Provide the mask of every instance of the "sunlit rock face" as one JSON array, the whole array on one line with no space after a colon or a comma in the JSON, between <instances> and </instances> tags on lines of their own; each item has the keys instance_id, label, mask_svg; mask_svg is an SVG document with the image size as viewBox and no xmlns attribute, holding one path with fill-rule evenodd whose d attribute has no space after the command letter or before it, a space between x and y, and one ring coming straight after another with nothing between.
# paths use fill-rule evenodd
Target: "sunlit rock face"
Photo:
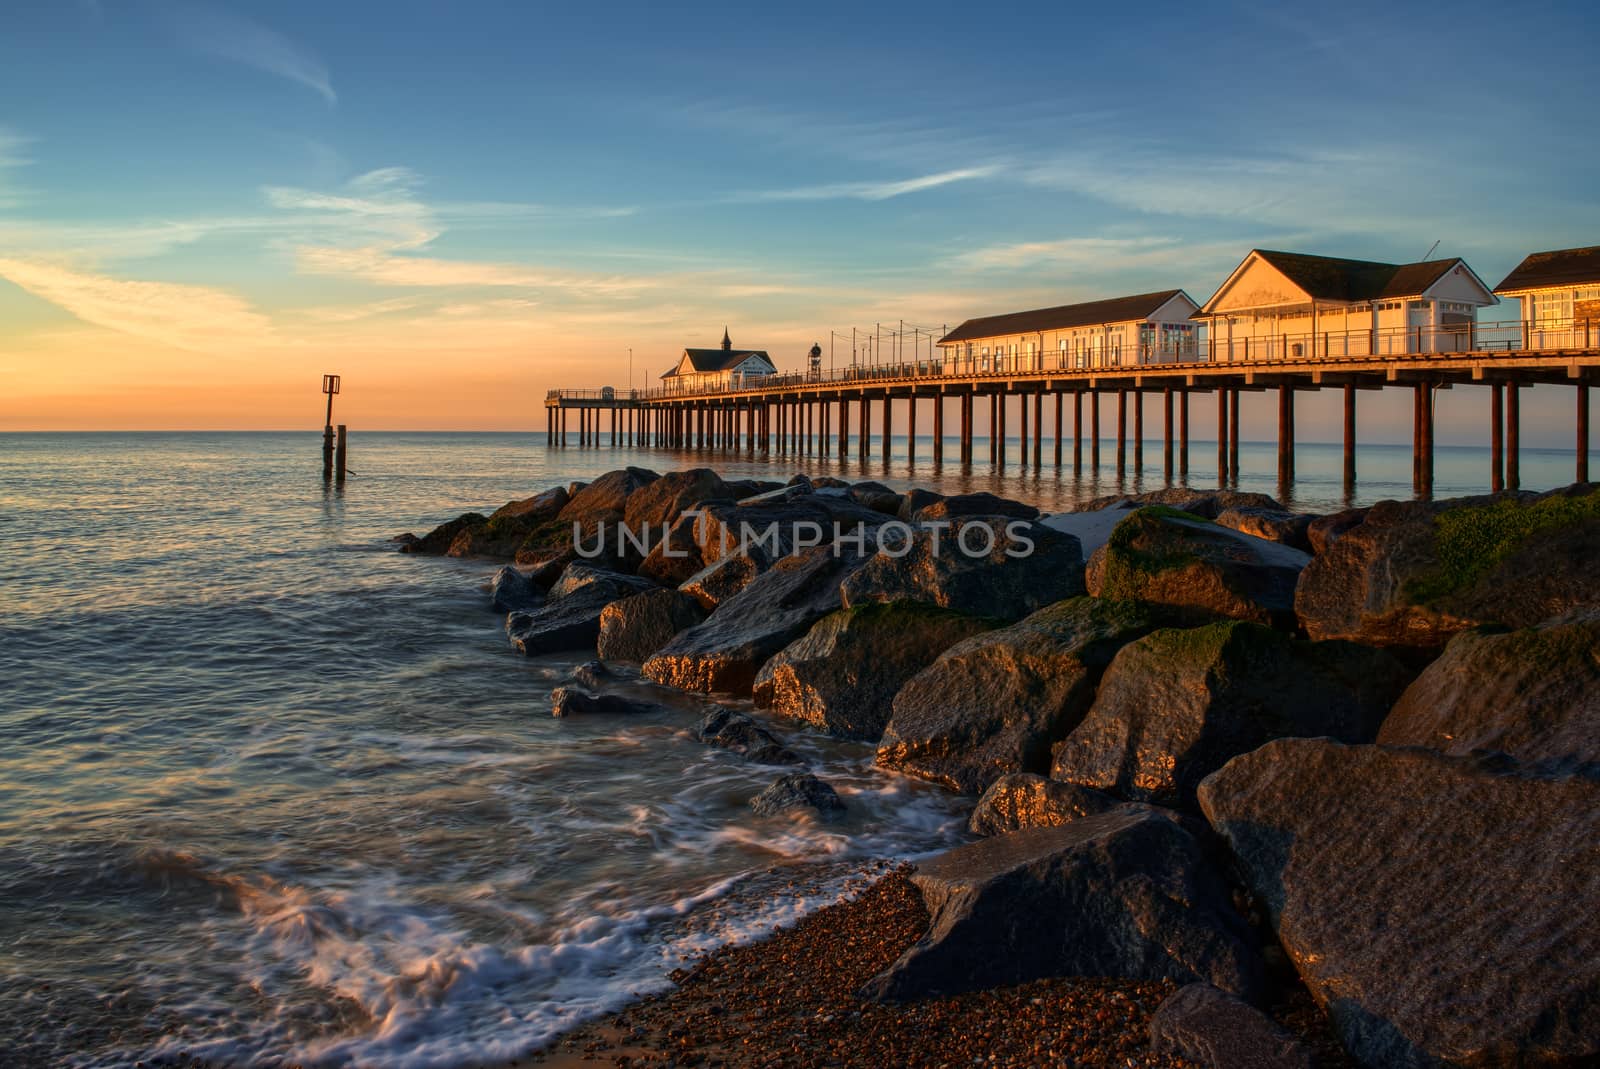
<instances>
[{"instance_id":1,"label":"sunlit rock face","mask_svg":"<svg viewBox=\"0 0 1600 1069\"><path fill-rule=\"evenodd\" d=\"M1226 886L1195 840L1172 816L1147 806L1124 806L1058 827L1033 829L981 840L922 863L913 877L933 918L928 934L867 986L865 995L890 1002L1019 983L1048 976L1087 976L1187 982L1202 980L1252 999L1262 991L1262 965L1250 933L1232 907Z\"/></svg>"},{"instance_id":2,"label":"sunlit rock face","mask_svg":"<svg viewBox=\"0 0 1600 1069\"><path fill-rule=\"evenodd\" d=\"M706 621L681 633L643 664L644 674L658 682L690 690L749 694L758 671L769 658L803 634L822 617L841 607L839 585L848 572L861 564L859 558L835 555L831 547L819 547L781 560L719 606Z\"/></svg>"},{"instance_id":3,"label":"sunlit rock face","mask_svg":"<svg viewBox=\"0 0 1600 1069\"><path fill-rule=\"evenodd\" d=\"M900 687L955 642L992 628L996 623L955 612L912 604L872 604L835 611L816 623L808 632L765 663L754 684L754 701L783 717L804 721L836 737L878 742L892 714L892 702Z\"/></svg>"},{"instance_id":4,"label":"sunlit rock face","mask_svg":"<svg viewBox=\"0 0 1600 1069\"><path fill-rule=\"evenodd\" d=\"M969 821L969 831L979 835L998 835L1031 828L1054 827L1113 808L1120 804L1118 800L1104 793L1051 779L1032 773L1009 773L994 781L980 798Z\"/></svg>"},{"instance_id":5,"label":"sunlit rock face","mask_svg":"<svg viewBox=\"0 0 1600 1069\"><path fill-rule=\"evenodd\" d=\"M960 518L946 528L886 528L882 535L885 546L843 586L846 606L899 601L920 603L1003 620L1017 620L1048 605L1084 593L1082 548L1074 536L1028 521L993 516Z\"/></svg>"},{"instance_id":6,"label":"sunlit rock face","mask_svg":"<svg viewBox=\"0 0 1600 1069\"><path fill-rule=\"evenodd\" d=\"M892 716L878 749L877 763L976 796L1007 772L1048 772L1051 747L1075 727L1093 702L1095 687L1106 667L1121 647L1168 622L1158 608L1080 597L1051 605L1010 626L958 642L903 686L892 703Z\"/></svg>"},{"instance_id":7,"label":"sunlit rock face","mask_svg":"<svg viewBox=\"0 0 1600 1069\"><path fill-rule=\"evenodd\" d=\"M509 613L506 622L506 632L513 646L526 655L573 650L593 650L598 642L601 615L607 605L629 595L654 588L650 580L586 565L571 564L551 589L548 601L531 611Z\"/></svg>"},{"instance_id":8,"label":"sunlit rock face","mask_svg":"<svg viewBox=\"0 0 1600 1069\"><path fill-rule=\"evenodd\" d=\"M1435 652L1461 631L1491 623L1524 629L1583 606L1600 605L1600 487L1579 484L1542 494L1520 493L1432 502L1382 502L1367 510L1360 523L1343 531L1305 570L1294 603L1302 625L1311 638L1340 638Z\"/></svg>"},{"instance_id":9,"label":"sunlit rock face","mask_svg":"<svg viewBox=\"0 0 1600 1069\"><path fill-rule=\"evenodd\" d=\"M1529 629L1508 632L1474 631L1459 634L1405 692L1384 724L1377 741L1384 744L1429 746L1454 755L1480 750L1499 750L1528 762L1600 765L1600 608L1587 608Z\"/></svg>"},{"instance_id":10,"label":"sunlit rock face","mask_svg":"<svg viewBox=\"0 0 1600 1069\"><path fill-rule=\"evenodd\" d=\"M1371 742L1390 707L1411 679L1411 673L1387 652L1348 643L1301 643L1260 624L1226 621L1194 629L1163 629L1123 647L1107 670L1086 718L1054 749L1051 778L1109 792L1121 798L1193 809L1198 783L1231 758L1280 736L1328 736L1347 742Z\"/></svg>"},{"instance_id":11,"label":"sunlit rock face","mask_svg":"<svg viewBox=\"0 0 1600 1069\"><path fill-rule=\"evenodd\" d=\"M679 632L703 621L707 614L693 598L677 590L657 589L638 593L606 605L601 612L597 651L602 659L641 663L669 641Z\"/></svg>"},{"instance_id":12,"label":"sunlit rock face","mask_svg":"<svg viewBox=\"0 0 1600 1069\"><path fill-rule=\"evenodd\" d=\"M1366 1065L1387 1067L1577 1065L1600 1059L1600 780L1532 770L1504 756L1453 757L1425 749L1352 746L1316 739L1281 739L1235 759L1200 785L1199 802L1210 824L1225 838L1253 892L1268 912L1284 949L1350 1051Z\"/></svg>"},{"instance_id":13,"label":"sunlit rock face","mask_svg":"<svg viewBox=\"0 0 1600 1069\"><path fill-rule=\"evenodd\" d=\"M1107 542L1092 554L1085 573L1089 594L1114 600L1135 599L1168 606L1195 624L1218 618L1238 619L1290 629L1294 627L1294 590L1310 556L1296 549L1220 526L1191 514L1160 506L1147 506L1131 513L1117 525Z\"/></svg>"}]
</instances>

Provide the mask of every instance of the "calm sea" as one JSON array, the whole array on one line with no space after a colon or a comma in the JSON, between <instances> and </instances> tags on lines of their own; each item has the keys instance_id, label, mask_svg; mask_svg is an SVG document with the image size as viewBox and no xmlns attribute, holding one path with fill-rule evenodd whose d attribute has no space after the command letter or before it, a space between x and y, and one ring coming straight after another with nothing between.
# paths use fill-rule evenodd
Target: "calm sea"
<instances>
[{"instance_id":1,"label":"calm sea","mask_svg":"<svg viewBox=\"0 0 1600 1069\"><path fill-rule=\"evenodd\" d=\"M844 825L753 817L745 805L777 773L696 744L686 734L702 707L688 696L657 716L555 720L548 693L579 658L523 658L508 648L482 588L491 564L399 556L387 538L628 463L664 470L704 463L734 475L785 477L800 469L953 489L988 489L1055 508L1117 488L1114 472L1103 482L1022 471L907 470L903 439L892 462L735 461L656 451L547 450L542 434L359 434L352 439L351 478L341 493L321 485L314 434L0 434L0 941L0 1062L122 1066L192 1052L229 1064L450 1066L516 1056L583 1018L658 986L689 953L758 934L830 899L846 876L872 858L914 856L960 839L963 806L928 786L873 770L870 748L792 733L852 807ZM1341 504L1337 449L1302 446L1294 502L1312 509ZM1403 448L1363 449L1357 500L1409 494L1410 460ZM1482 490L1484 451L1441 449L1436 470L1441 494ZM1554 486L1571 478L1568 455L1528 451L1523 485ZM1211 486L1214 446L1195 444L1189 481ZM786 887L797 862L831 863L798 897ZM1244 448L1245 471L1271 473L1271 445ZM1157 470L1123 485L1154 487Z\"/></svg>"}]
</instances>

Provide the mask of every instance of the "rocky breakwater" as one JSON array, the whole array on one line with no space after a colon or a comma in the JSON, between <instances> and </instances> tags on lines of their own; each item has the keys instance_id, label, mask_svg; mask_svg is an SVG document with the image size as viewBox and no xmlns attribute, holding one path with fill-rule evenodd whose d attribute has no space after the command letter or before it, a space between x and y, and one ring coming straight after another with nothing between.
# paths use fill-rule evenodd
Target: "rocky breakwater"
<instances>
[{"instance_id":1,"label":"rocky breakwater","mask_svg":"<svg viewBox=\"0 0 1600 1069\"><path fill-rule=\"evenodd\" d=\"M752 806L759 815L803 810L834 820L842 802L779 735L775 720L873 745L878 765L972 796L974 842L922 863L910 879L929 915L927 931L859 990L860 1005L889 1005L1074 976L1185 986L1150 1020L1149 1057L1171 1051L1202 1065L1308 1065L1309 1049L1283 1029L1286 992L1310 992L1349 1056L1367 1066L1578 1066L1600 1062L1600 772L1595 651L1600 639L1600 493L1594 486L1438 502L1390 502L1321 518L1294 514L1262 496L1178 489L1044 518L1023 503L798 477L787 484L731 484L704 470L659 476L634 469L452 521L404 544L411 552L508 554L518 562L492 585L518 649L598 652L613 667L587 666L560 698L566 716L628 709L596 699L621 674L708 696L713 706L694 734L758 762L790 767ZM646 516L655 533L588 558L591 529ZM494 516L538 527L539 546L487 534ZM576 526L563 537L523 517L567 515ZM725 704L752 695L755 712Z\"/></svg>"}]
</instances>

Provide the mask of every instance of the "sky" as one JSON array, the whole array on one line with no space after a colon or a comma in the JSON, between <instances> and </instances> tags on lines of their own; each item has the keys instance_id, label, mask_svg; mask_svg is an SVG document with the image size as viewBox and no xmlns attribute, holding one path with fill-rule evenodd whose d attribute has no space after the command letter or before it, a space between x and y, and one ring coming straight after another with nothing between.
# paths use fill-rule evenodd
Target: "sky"
<instances>
[{"instance_id":1,"label":"sky","mask_svg":"<svg viewBox=\"0 0 1600 1069\"><path fill-rule=\"evenodd\" d=\"M1492 286L1529 251L1600 243L1600 80L1593 77L1600 18L1592 4L1300 4L833 4L300 2L218 4L200 0L9 0L0 10L0 430L319 427L321 373L342 373L341 417L360 429L541 429L546 388L650 383L689 345L716 345L726 324L737 346L770 349L781 368L797 368L813 341L847 363L850 332L903 321L934 333L967 317L1179 286L1202 302L1253 246L1391 261L1462 255ZM1571 392L1537 389L1526 425L1530 445L1570 442ZM1480 391L1456 391L1441 405L1440 440L1481 441ZM1336 438L1333 408L1313 402L1299 420L1302 436ZM1379 438L1407 440L1401 399L1393 428ZM1515 319L1514 302L1483 314Z\"/></svg>"}]
</instances>

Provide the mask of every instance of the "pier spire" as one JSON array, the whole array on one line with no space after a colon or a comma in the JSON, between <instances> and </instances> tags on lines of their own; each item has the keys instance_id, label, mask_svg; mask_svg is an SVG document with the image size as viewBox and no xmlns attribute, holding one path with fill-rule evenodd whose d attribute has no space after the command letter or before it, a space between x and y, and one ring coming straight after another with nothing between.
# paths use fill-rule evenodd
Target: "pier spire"
<instances>
[{"instance_id":1,"label":"pier spire","mask_svg":"<svg viewBox=\"0 0 1600 1069\"><path fill-rule=\"evenodd\" d=\"M731 351L731 339L725 324L724 334L721 343L721 348L725 351Z\"/></svg>"}]
</instances>

